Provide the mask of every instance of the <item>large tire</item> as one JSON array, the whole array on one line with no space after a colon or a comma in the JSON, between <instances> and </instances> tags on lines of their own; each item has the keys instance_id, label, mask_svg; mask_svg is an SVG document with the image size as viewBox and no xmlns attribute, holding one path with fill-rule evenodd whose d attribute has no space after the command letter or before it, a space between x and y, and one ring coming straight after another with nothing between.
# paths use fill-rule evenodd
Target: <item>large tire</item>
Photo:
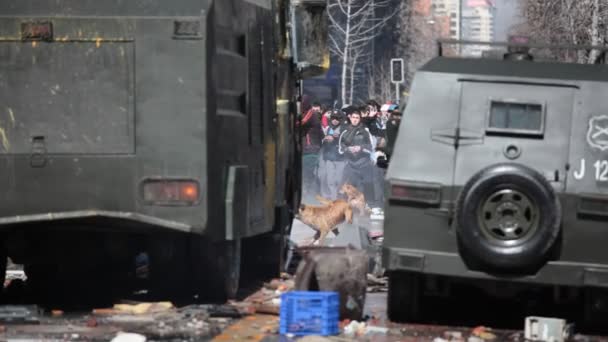
<instances>
[{"instance_id":1,"label":"large tire","mask_svg":"<svg viewBox=\"0 0 608 342\"><path fill-rule=\"evenodd\" d=\"M520 164L502 163L485 168L473 176L464 186L457 201L456 216L456 231L461 254L465 262L474 268L491 273L504 273L531 274L537 271L547 260L560 234L561 218L561 204L549 182L540 174L534 170Z\"/></svg>"},{"instance_id":2,"label":"large tire","mask_svg":"<svg viewBox=\"0 0 608 342\"><path fill-rule=\"evenodd\" d=\"M205 243L205 256L201 261L205 263L197 268L198 272L203 271L197 275L196 281L198 285L197 293L200 301L216 301L223 302L229 299L236 299L241 287L241 268L242 262L241 243L241 239L235 240L216 242L209 242Z\"/></svg>"},{"instance_id":3,"label":"large tire","mask_svg":"<svg viewBox=\"0 0 608 342\"><path fill-rule=\"evenodd\" d=\"M6 273L8 261L8 257L6 251L6 249L3 244L0 244L0 284L2 284L2 288L0 288L0 302L4 302L4 286L6 279Z\"/></svg>"},{"instance_id":4,"label":"large tire","mask_svg":"<svg viewBox=\"0 0 608 342\"><path fill-rule=\"evenodd\" d=\"M150 276L150 299L156 301L175 301L180 302L188 299L187 274L188 269L187 266L188 258L186 237L178 236L164 236L151 236L148 244Z\"/></svg>"},{"instance_id":5,"label":"large tire","mask_svg":"<svg viewBox=\"0 0 608 342\"><path fill-rule=\"evenodd\" d=\"M423 291L422 284L422 277L419 273L407 272L393 271L388 274L388 286L387 309L388 318L394 322L415 322L420 321L422 314L421 310L422 308Z\"/></svg>"},{"instance_id":6,"label":"large tire","mask_svg":"<svg viewBox=\"0 0 608 342\"><path fill-rule=\"evenodd\" d=\"M270 232L245 239L242 246L243 262L243 271L242 276L255 281L261 280L266 281L270 278L274 278L279 277L280 273L286 271L286 262L288 250L291 223L293 218L287 206L277 207L275 211L275 228Z\"/></svg>"}]
</instances>

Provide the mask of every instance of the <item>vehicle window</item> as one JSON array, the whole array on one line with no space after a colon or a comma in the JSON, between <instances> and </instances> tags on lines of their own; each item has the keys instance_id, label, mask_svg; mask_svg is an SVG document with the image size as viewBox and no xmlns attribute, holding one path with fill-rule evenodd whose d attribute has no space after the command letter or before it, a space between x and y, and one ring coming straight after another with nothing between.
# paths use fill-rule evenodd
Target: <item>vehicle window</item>
<instances>
[{"instance_id":1,"label":"vehicle window","mask_svg":"<svg viewBox=\"0 0 608 342\"><path fill-rule=\"evenodd\" d=\"M487 132L525 134L533 134L537 135L543 133L543 116L542 105L538 104L520 103L492 101L489 116Z\"/></svg>"}]
</instances>

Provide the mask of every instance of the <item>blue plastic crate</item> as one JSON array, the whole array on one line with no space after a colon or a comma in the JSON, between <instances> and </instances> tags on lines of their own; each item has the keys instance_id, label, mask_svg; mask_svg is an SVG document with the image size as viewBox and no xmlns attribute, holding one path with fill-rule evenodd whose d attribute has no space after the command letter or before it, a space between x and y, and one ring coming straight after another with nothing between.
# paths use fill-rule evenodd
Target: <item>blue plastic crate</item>
<instances>
[{"instance_id":1,"label":"blue plastic crate","mask_svg":"<svg viewBox=\"0 0 608 342\"><path fill-rule=\"evenodd\" d=\"M301 291L286 292L281 297L280 322L280 334L293 334L298 336L307 335L318 335L325 336L339 334L339 296L337 292Z\"/></svg>"}]
</instances>

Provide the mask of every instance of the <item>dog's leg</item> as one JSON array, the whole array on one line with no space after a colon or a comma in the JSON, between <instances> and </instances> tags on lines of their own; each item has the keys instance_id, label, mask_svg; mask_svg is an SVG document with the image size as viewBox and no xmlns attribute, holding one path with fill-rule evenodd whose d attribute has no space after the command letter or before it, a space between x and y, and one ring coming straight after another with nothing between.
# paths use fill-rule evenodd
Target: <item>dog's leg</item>
<instances>
[{"instance_id":1,"label":"dog's leg","mask_svg":"<svg viewBox=\"0 0 608 342\"><path fill-rule=\"evenodd\" d=\"M313 244L318 245L322 245L325 239L327 234L328 234L328 231L322 231L320 235L320 238Z\"/></svg>"},{"instance_id":2,"label":"dog's leg","mask_svg":"<svg viewBox=\"0 0 608 342\"><path fill-rule=\"evenodd\" d=\"M351 207L347 207L345 211L345 217L348 223L351 224L353 223L353 209Z\"/></svg>"},{"instance_id":3,"label":"dog's leg","mask_svg":"<svg viewBox=\"0 0 608 342\"><path fill-rule=\"evenodd\" d=\"M316 232L313 238L314 240L315 241L319 239L321 235L321 231L320 230L316 230Z\"/></svg>"}]
</instances>

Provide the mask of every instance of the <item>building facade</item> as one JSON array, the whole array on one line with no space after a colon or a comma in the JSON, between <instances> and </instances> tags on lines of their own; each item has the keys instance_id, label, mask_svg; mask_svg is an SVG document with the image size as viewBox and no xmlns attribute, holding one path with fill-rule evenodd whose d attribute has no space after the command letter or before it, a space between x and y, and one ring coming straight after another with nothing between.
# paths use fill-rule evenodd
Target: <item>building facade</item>
<instances>
[{"instance_id":1,"label":"building facade","mask_svg":"<svg viewBox=\"0 0 608 342\"><path fill-rule=\"evenodd\" d=\"M494 41L494 34L496 6L492 0L468 0L466 6L463 10L462 21L462 39L467 40L489 42ZM491 46L477 45L463 47L463 55L479 57L486 51L490 50Z\"/></svg>"}]
</instances>

